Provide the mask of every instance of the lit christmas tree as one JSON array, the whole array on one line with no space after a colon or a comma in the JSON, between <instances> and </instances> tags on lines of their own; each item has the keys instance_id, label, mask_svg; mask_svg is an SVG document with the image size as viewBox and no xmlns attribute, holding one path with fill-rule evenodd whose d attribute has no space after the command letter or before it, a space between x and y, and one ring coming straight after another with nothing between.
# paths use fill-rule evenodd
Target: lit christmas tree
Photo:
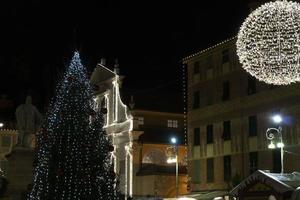
<instances>
[{"instance_id":1,"label":"lit christmas tree","mask_svg":"<svg viewBox=\"0 0 300 200\"><path fill-rule=\"evenodd\" d=\"M35 167L32 188L27 198L30 200L91 200L106 199L108 200L117 199L117 193L115 187L115 175L112 169L113 165L111 161L110 153L112 147L108 138L103 129L103 125L102 114L96 113L93 109L92 92L89 80L86 75L86 70L81 63L79 53L75 53L61 83L57 87L55 99L52 102L45 121L38 135L37 150L37 158L35 162Z\"/></svg>"},{"instance_id":2,"label":"lit christmas tree","mask_svg":"<svg viewBox=\"0 0 300 200\"><path fill-rule=\"evenodd\" d=\"M111 153L114 149L108 136L102 128L103 120L103 116L97 112L96 115L93 119L91 125L93 132L92 137L94 138L93 143L94 147L92 148L95 152L92 152L94 160L93 159L94 173L97 178L98 193L96 194L95 199L112 200L120 199L119 198L120 193L116 187L116 175L114 171L114 167L112 161ZM106 112L105 110L101 109L101 113Z\"/></svg>"}]
</instances>

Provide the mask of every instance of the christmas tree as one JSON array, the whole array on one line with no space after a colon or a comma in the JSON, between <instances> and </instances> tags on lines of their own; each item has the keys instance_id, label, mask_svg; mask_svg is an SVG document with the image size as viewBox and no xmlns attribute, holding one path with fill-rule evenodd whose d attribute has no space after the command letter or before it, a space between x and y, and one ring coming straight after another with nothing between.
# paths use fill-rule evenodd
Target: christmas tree
<instances>
[{"instance_id":1,"label":"christmas tree","mask_svg":"<svg viewBox=\"0 0 300 200\"><path fill-rule=\"evenodd\" d=\"M102 128L103 120L103 116L98 111L92 121L92 128L93 132L92 136L95 142L93 143L94 147L92 148L95 152L92 152L94 158L93 163L95 176L98 177L96 185L98 186L98 191L97 195L95 199L112 200L119 199L120 194L116 187L116 175L113 168L114 167L112 158L111 153L114 149L108 136ZM106 113L105 109L101 109L101 113ZM98 133L101 132L101 134Z\"/></svg>"},{"instance_id":2,"label":"christmas tree","mask_svg":"<svg viewBox=\"0 0 300 200\"><path fill-rule=\"evenodd\" d=\"M93 110L92 92L90 84L86 74L86 70L81 63L79 53L75 52L70 64L64 75L63 79L57 87L56 95L51 104L44 123L38 135L37 150L32 188L28 196L28 200L80 200L117 199L115 185L115 176L112 170L113 166L110 155L111 147L110 141L105 133L103 129L103 124L102 115Z\"/></svg>"}]
</instances>

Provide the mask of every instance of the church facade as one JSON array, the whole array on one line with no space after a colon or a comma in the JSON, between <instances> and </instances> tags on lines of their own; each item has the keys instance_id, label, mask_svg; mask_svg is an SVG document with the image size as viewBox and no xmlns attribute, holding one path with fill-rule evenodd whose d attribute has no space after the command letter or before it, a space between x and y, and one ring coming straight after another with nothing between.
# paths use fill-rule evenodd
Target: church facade
<instances>
[{"instance_id":1,"label":"church facade","mask_svg":"<svg viewBox=\"0 0 300 200\"><path fill-rule=\"evenodd\" d=\"M94 100L96 103L96 110L100 112L101 108L107 108L107 112L104 117L104 128L107 134L111 136L114 148L113 154L114 162L114 169L120 182L120 190L126 196L133 196L133 173L134 169L133 162L133 149L134 143L138 138L141 133L137 131L133 131L134 121L132 116L129 111L128 107L124 105L120 97L120 88L122 84L122 77L118 75L118 64L115 65L114 72L106 67L104 59L102 59L100 64L97 65L91 76L91 82L95 87L95 93Z\"/></svg>"}]
</instances>

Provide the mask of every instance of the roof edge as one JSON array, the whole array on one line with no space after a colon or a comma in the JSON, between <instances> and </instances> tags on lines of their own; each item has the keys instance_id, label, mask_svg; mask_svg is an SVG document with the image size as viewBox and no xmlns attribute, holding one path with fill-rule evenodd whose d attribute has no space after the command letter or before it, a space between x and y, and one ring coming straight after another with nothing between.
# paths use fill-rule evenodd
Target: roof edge
<instances>
[{"instance_id":1,"label":"roof edge","mask_svg":"<svg viewBox=\"0 0 300 200\"><path fill-rule=\"evenodd\" d=\"M221 45L237 38L237 36L233 36L233 37L227 39L222 41L222 42L216 44L205 49L199 51L183 58L182 61L183 62L184 62L191 59L192 58L206 52L215 48Z\"/></svg>"}]
</instances>

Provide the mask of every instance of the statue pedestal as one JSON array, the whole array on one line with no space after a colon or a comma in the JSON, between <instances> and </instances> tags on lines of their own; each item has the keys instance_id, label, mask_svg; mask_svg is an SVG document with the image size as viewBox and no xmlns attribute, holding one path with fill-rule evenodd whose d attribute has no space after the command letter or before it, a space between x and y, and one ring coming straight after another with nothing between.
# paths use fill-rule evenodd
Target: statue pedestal
<instances>
[{"instance_id":1,"label":"statue pedestal","mask_svg":"<svg viewBox=\"0 0 300 200\"><path fill-rule=\"evenodd\" d=\"M12 200L23 200L26 193L28 184L32 183L33 173L33 169L34 151L32 148L16 147L12 150L12 152L7 156L8 164L8 181L9 181L7 194L12 197Z\"/></svg>"}]
</instances>

